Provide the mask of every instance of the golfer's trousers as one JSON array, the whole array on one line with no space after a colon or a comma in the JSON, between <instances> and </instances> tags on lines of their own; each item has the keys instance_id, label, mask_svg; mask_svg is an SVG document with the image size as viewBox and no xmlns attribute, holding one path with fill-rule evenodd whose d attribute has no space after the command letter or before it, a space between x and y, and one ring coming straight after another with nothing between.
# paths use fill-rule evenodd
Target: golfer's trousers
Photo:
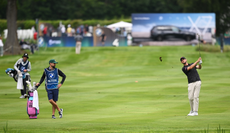
<instances>
[{"instance_id":1,"label":"golfer's trousers","mask_svg":"<svg viewBox=\"0 0 230 133\"><path fill-rule=\"evenodd\" d=\"M188 98L190 103L191 111L198 111L199 103L199 96L201 85L201 81L195 81L197 82L189 83L188 86Z\"/></svg>"},{"instance_id":2,"label":"golfer's trousers","mask_svg":"<svg viewBox=\"0 0 230 133\"><path fill-rule=\"evenodd\" d=\"M3 56L3 52L4 54L3 50L3 46L0 46L0 56Z\"/></svg>"},{"instance_id":3,"label":"golfer's trousers","mask_svg":"<svg viewBox=\"0 0 230 133\"><path fill-rule=\"evenodd\" d=\"M76 54L80 54L81 46L81 41L77 41L76 43L76 47L75 50Z\"/></svg>"}]
</instances>

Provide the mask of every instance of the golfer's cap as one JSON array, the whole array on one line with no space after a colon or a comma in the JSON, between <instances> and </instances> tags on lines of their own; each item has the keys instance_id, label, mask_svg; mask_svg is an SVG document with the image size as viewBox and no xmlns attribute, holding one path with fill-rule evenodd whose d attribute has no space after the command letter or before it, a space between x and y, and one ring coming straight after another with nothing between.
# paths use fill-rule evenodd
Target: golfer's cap
<instances>
[{"instance_id":1,"label":"golfer's cap","mask_svg":"<svg viewBox=\"0 0 230 133\"><path fill-rule=\"evenodd\" d=\"M183 59L187 59L185 57L181 57L180 60L181 62Z\"/></svg>"},{"instance_id":2,"label":"golfer's cap","mask_svg":"<svg viewBox=\"0 0 230 133\"><path fill-rule=\"evenodd\" d=\"M50 63L54 63L57 64L59 63L54 60L56 59L52 59L48 62Z\"/></svg>"},{"instance_id":3,"label":"golfer's cap","mask_svg":"<svg viewBox=\"0 0 230 133\"><path fill-rule=\"evenodd\" d=\"M27 53L24 53L22 57L26 57L29 58Z\"/></svg>"}]
</instances>

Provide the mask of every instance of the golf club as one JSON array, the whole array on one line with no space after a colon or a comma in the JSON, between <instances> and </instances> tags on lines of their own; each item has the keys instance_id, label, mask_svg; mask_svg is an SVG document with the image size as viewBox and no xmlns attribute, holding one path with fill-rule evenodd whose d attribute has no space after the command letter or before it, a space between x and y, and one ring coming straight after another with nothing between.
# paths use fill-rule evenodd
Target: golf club
<instances>
[{"instance_id":1,"label":"golf club","mask_svg":"<svg viewBox=\"0 0 230 133\"><path fill-rule=\"evenodd\" d=\"M200 36L197 32L198 37L198 41L199 49L199 55L201 58L200 47L200 41L201 43L200 38Z\"/></svg>"},{"instance_id":2,"label":"golf club","mask_svg":"<svg viewBox=\"0 0 230 133\"><path fill-rule=\"evenodd\" d=\"M200 47L200 41L201 43L200 38L200 36L197 32L198 37L198 41L199 45L198 43L199 47L199 55L201 58ZM201 59L199 64L202 64L202 60Z\"/></svg>"}]
</instances>

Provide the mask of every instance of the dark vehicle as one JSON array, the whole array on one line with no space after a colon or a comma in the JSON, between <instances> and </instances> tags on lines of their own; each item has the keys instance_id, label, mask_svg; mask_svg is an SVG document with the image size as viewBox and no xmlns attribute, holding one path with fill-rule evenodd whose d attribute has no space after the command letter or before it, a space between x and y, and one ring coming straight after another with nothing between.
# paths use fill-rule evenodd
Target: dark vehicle
<instances>
[{"instance_id":1,"label":"dark vehicle","mask_svg":"<svg viewBox=\"0 0 230 133\"><path fill-rule=\"evenodd\" d=\"M186 41L190 41L194 39L196 39L196 33L187 31L183 31L179 29L179 28L175 26L165 25L157 25L159 26L154 26L151 30L151 38L155 40L160 41L167 39L167 40L170 39L176 39L176 38L180 39L184 39Z\"/></svg>"}]
</instances>

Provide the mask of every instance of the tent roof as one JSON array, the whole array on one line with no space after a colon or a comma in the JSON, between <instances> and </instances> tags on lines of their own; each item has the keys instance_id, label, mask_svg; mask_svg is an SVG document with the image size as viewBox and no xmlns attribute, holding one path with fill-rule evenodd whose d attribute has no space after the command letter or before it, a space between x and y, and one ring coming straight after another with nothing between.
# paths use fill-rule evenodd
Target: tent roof
<instances>
[{"instance_id":1,"label":"tent roof","mask_svg":"<svg viewBox=\"0 0 230 133\"><path fill-rule=\"evenodd\" d=\"M132 23L124 22L125 21L121 21L107 26L109 28L115 28L113 27L117 28L116 27L128 28L132 28Z\"/></svg>"}]
</instances>

